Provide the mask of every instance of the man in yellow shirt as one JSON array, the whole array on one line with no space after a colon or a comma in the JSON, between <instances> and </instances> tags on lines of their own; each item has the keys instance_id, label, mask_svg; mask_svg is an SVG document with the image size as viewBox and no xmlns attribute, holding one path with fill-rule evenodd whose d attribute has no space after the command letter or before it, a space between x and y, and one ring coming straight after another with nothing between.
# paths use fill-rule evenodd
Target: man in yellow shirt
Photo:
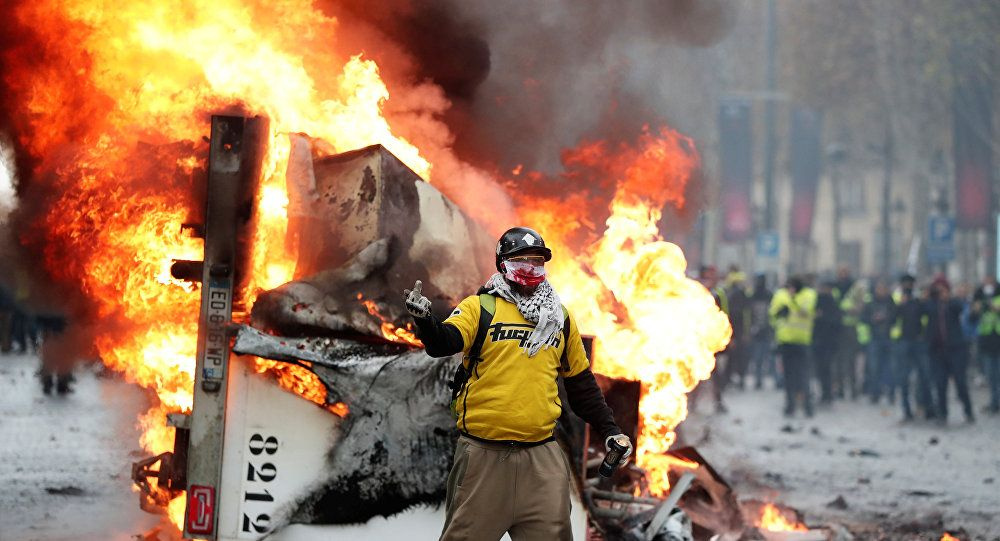
<instances>
[{"instance_id":1,"label":"man in yellow shirt","mask_svg":"<svg viewBox=\"0 0 1000 541\"><path fill-rule=\"evenodd\" d=\"M459 438L447 488L446 519L441 540L497 540L508 531L512 540L571 540L569 487L571 481L568 461L552 434L562 408L558 395L557 378L562 376L572 410L591 425L609 447L611 440L627 448L618 465L625 464L633 448L629 440L617 426L589 367L576 321L562 305L558 295L545 277L545 264L553 255L540 235L532 229L516 226L502 235L495 250L497 271L477 294L464 299L442 323L431 314L430 300L422 295L420 281L404 293L404 301L417 326L417 334L431 356L442 357L464 352L465 358L456 381L454 407Z\"/></svg>"}]
</instances>

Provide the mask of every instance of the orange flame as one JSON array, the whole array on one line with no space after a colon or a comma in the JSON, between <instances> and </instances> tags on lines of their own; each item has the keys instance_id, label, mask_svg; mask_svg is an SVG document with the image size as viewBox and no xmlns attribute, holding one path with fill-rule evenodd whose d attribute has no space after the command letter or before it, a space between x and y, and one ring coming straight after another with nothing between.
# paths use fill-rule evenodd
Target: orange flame
<instances>
[{"instance_id":1,"label":"orange flame","mask_svg":"<svg viewBox=\"0 0 1000 541\"><path fill-rule=\"evenodd\" d=\"M370 314L380 320L380 329L383 337L392 342L405 344L418 347L423 347L423 343L416 337L409 324L407 329L399 328L388 321L381 315L375 302L369 299L362 299L360 293L358 297L366 308Z\"/></svg>"},{"instance_id":2,"label":"orange flame","mask_svg":"<svg viewBox=\"0 0 1000 541\"><path fill-rule=\"evenodd\" d=\"M942 535L940 541L960 541L959 538L952 536L950 533L946 532Z\"/></svg>"},{"instance_id":3,"label":"orange flame","mask_svg":"<svg viewBox=\"0 0 1000 541\"><path fill-rule=\"evenodd\" d=\"M167 516L173 524L180 526L183 522L186 509L186 498L183 494L175 498L170 501L167 507Z\"/></svg>"},{"instance_id":4,"label":"orange flame","mask_svg":"<svg viewBox=\"0 0 1000 541\"><path fill-rule=\"evenodd\" d=\"M761 515L755 522L755 526L774 532L787 531L808 531L808 528L795 520L788 520L779 508L769 502L762 510Z\"/></svg>"},{"instance_id":5,"label":"orange flame","mask_svg":"<svg viewBox=\"0 0 1000 541\"><path fill-rule=\"evenodd\" d=\"M114 4L101 0L22 2L8 15L40 42L47 62L38 65L35 55L16 50L7 53L8 79L17 102L12 111L21 144L40 161L33 173L36 195L48 207L23 242L42 251L46 268L60 283L76 285L85 294L95 322L89 329L102 360L126 378L156 392L159 402L140 417L143 448L155 454L173 449L173 429L165 425L166 413L191 410L199 299L198 289L168 277L172 259L201 259L201 241L179 235L180 224L191 219L198 205L193 196L204 177L206 114L236 108L242 113L268 116L270 129L259 197L251 287L244 302L249 307L258 292L291 280L296 256L284 244L287 204L284 181L290 145L286 134L304 132L327 141L331 153L378 143L388 148L416 172L429 179L432 166L411 143L394 135L381 110L389 94L374 62L331 48L338 22L317 10L308 0L250 4L237 0L194 0L184 3ZM304 368L257 360L255 368L316 403L325 405L325 388ZM183 517L183 498L176 498L167 510L176 525ZM348 407L339 403L329 409L344 416Z\"/></svg>"},{"instance_id":6,"label":"orange flame","mask_svg":"<svg viewBox=\"0 0 1000 541\"><path fill-rule=\"evenodd\" d=\"M551 278L584 333L596 335L595 371L609 376L642 381L643 395L640 402L641 430L637 444L637 462L646 470L651 494L663 495L669 487L670 459L664 454L675 440L674 428L687 416L686 394L701 380L707 379L714 367L714 354L726 347L732 332L727 318L717 307L711 294L699 283L685 276L686 261L680 247L663 240L657 227L664 205L683 206L686 185L700 165L691 140L666 127L656 132L646 129L635 146L611 150L603 143L587 143L567 155L566 162L571 167L583 165L587 171L574 170L567 174L567 181L593 173L616 188L602 235L580 253L571 247L573 238L595 213L585 196L568 195L563 202L545 201L524 214L526 221L543 231L554 252L568 255L554 258L549 266Z\"/></svg>"},{"instance_id":7,"label":"orange flame","mask_svg":"<svg viewBox=\"0 0 1000 541\"><path fill-rule=\"evenodd\" d=\"M284 389L291 391L341 417L345 417L349 413L349 409L346 404L339 402L327 405L327 390L316 374L305 367L266 359L254 358L254 368L257 373L264 374L273 379Z\"/></svg>"}]
</instances>

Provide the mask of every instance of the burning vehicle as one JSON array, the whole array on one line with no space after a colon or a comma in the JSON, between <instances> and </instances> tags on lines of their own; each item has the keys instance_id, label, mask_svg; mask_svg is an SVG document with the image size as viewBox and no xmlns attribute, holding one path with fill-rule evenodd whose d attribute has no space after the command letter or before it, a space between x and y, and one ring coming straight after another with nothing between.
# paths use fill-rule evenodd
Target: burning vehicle
<instances>
[{"instance_id":1,"label":"burning vehicle","mask_svg":"<svg viewBox=\"0 0 1000 541\"><path fill-rule=\"evenodd\" d=\"M257 294L251 309L240 311L252 249L248 240L253 225L265 119L214 116L207 172L205 223L186 223L185 229L204 239L204 259L174 261L172 277L200 284L201 306L192 410L167 416L176 431L173 449L134 464L133 475L147 508L182 508L185 537L225 539L249 538L300 539L312 535L390 537L403 530L433 539L442 523L444 488L456 434L448 405L447 385L459 359L430 359L405 324L406 317L394 294L416 273L429 277L427 290L439 308L453 306L489 272L492 240L474 221L380 145L314 159L309 138L293 135L286 179L297 214L289 213L289 240L301 242L294 280ZM666 528L665 513L648 513L677 503L614 490L621 483L648 494L659 488L636 467L599 486L596 471L601 457L583 422L567 411L560 423L560 434L577 472L574 521L576 536L582 540L597 522L634 516L623 506L648 511L630 526L635 532ZM639 435L641 384L604 377L602 382L633 439ZM281 380L279 387L258 372L294 373L308 393ZM699 462L663 455L663 459L696 471ZM307 401L286 392L281 385L311 398ZM469 263L469 253L488 256Z\"/></svg>"}]
</instances>

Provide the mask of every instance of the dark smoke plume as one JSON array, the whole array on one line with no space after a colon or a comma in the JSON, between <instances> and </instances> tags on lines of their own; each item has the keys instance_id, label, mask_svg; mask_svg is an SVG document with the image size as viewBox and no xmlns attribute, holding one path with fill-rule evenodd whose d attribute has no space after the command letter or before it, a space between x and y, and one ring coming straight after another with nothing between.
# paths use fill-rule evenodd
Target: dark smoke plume
<instances>
[{"instance_id":1,"label":"dark smoke plume","mask_svg":"<svg viewBox=\"0 0 1000 541\"><path fill-rule=\"evenodd\" d=\"M413 81L428 79L441 87L453 105L443 118L455 135L454 147L460 157L472 163L492 162L506 171L520 164L532 169L557 169L561 149L574 146L580 138L631 138L645 124L684 122L684 111L674 110L678 101L690 102L690 96L703 91L698 80L705 73L691 73L692 59L727 35L738 13L733 0L676 0L617 3L592 0L538 2L445 0L397 0L377 3L349 0L330 8L343 22L345 31L357 23L374 29L410 57L407 76ZM377 59L384 46L369 41L368 49Z\"/></svg>"}]
</instances>

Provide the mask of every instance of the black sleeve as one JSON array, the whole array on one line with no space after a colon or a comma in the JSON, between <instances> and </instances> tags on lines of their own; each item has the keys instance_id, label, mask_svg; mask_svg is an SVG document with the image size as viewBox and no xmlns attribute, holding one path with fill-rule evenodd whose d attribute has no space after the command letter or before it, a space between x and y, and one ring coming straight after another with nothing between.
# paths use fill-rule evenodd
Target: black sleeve
<instances>
[{"instance_id":1,"label":"black sleeve","mask_svg":"<svg viewBox=\"0 0 1000 541\"><path fill-rule=\"evenodd\" d=\"M426 318L420 318L414 317L417 337L423 342L427 354L432 357L447 357L463 351L464 343L461 333L455 326L440 322L432 315Z\"/></svg>"},{"instance_id":2,"label":"black sleeve","mask_svg":"<svg viewBox=\"0 0 1000 541\"><path fill-rule=\"evenodd\" d=\"M612 410L607 404L593 374L589 368L575 376L564 378L564 384L572 411L578 416L588 423L600 434L602 443L609 436L623 433L615 423Z\"/></svg>"}]
</instances>

